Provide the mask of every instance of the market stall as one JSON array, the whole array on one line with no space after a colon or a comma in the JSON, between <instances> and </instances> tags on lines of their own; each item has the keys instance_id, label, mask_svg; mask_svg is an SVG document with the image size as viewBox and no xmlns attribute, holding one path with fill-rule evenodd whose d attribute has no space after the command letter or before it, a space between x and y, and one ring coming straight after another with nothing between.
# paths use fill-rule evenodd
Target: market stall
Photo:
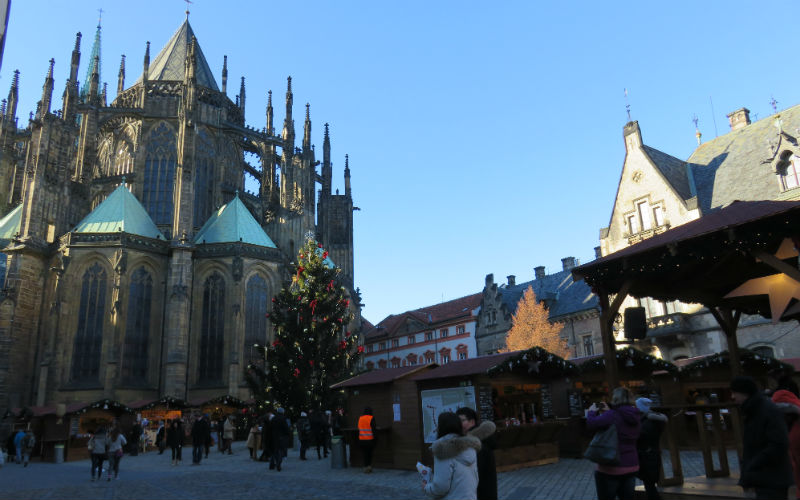
<instances>
[{"instance_id":1,"label":"market stall","mask_svg":"<svg viewBox=\"0 0 800 500\"><path fill-rule=\"evenodd\" d=\"M240 440L247 439L247 435L250 427L258 416L252 407L245 402L235 397L228 395L224 395L209 399L198 399L190 401L187 406L192 415L192 419L186 421L188 427L193 423L193 418L205 414L209 415L210 422L215 423L230 415L237 417L234 420L236 427L235 440Z\"/></svg>"},{"instance_id":2,"label":"market stall","mask_svg":"<svg viewBox=\"0 0 800 500\"><path fill-rule=\"evenodd\" d=\"M158 428L168 420L180 419L184 417L184 412L188 406L183 400L176 398L167 396L159 399L151 400L140 400L129 404L129 407L136 413L136 419L142 426L142 436L144 443L143 451L145 451L152 446L157 446L156 439Z\"/></svg>"},{"instance_id":3,"label":"market stall","mask_svg":"<svg viewBox=\"0 0 800 500\"><path fill-rule=\"evenodd\" d=\"M113 424L117 425L124 431L130 426L134 419L133 410L126 405L114 400L104 399L90 403L76 403L67 405L62 422L58 424L59 415L53 414L48 420L55 417L53 429L64 429L65 422L69 421L68 436L65 452L65 460L78 460L90 458L87 446L88 441L94 431L101 426L108 428ZM55 442L57 435L48 434L48 440ZM64 437L62 432L58 437Z\"/></svg>"},{"instance_id":4,"label":"market stall","mask_svg":"<svg viewBox=\"0 0 800 500\"><path fill-rule=\"evenodd\" d=\"M344 391L346 398L344 438L351 451L349 463L353 466L363 466L363 459L358 444L358 435L357 422L366 406L372 408L377 427L376 446L373 457L373 465L377 467L414 470L417 461L421 459L421 450L423 446L419 431L421 426L420 415L420 402L416 384L410 378L416 374L429 372L435 365L431 364L385 369L368 372L351 378L333 385L332 388Z\"/></svg>"},{"instance_id":5,"label":"market stall","mask_svg":"<svg viewBox=\"0 0 800 500\"><path fill-rule=\"evenodd\" d=\"M578 370L577 366L539 347L527 350L505 353L452 362L411 378L418 384L422 409L422 434L424 443L432 443L436 436L436 420L442 411L453 411L462 405L474 408L482 420L493 420L497 426L496 464L499 471L556 462L559 456L559 436L569 415L569 389ZM433 462L429 451L426 446L423 450L423 462Z\"/></svg>"}]
</instances>

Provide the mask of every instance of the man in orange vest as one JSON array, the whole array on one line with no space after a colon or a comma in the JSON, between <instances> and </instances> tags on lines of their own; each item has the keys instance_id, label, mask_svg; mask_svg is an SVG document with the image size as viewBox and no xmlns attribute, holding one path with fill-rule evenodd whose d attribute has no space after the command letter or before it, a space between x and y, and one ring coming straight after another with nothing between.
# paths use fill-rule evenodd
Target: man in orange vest
<instances>
[{"instance_id":1,"label":"man in orange vest","mask_svg":"<svg viewBox=\"0 0 800 500\"><path fill-rule=\"evenodd\" d=\"M372 473L372 455L375 445L375 436L376 426L371 407L366 407L363 412L358 421L359 439L359 444L362 450L365 466L364 473Z\"/></svg>"}]
</instances>

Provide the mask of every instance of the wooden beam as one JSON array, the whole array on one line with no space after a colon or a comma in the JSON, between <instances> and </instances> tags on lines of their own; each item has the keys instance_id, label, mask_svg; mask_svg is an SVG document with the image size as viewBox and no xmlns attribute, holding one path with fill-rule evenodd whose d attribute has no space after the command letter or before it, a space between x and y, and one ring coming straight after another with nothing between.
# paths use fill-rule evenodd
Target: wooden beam
<instances>
[{"instance_id":1,"label":"wooden beam","mask_svg":"<svg viewBox=\"0 0 800 500\"><path fill-rule=\"evenodd\" d=\"M755 250L750 252L752 255L774 269L788 276L796 281L800 282L800 269L790 265L779 259L773 255L760 250Z\"/></svg>"},{"instance_id":2,"label":"wooden beam","mask_svg":"<svg viewBox=\"0 0 800 500\"><path fill-rule=\"evenodd\" d=\"M623 284L611 303L610 304L608 294L601 290L597 291L598 298L601 306L601 315L600 322L604 361L606 366L606 380L611 391L619 385L619 379L618 368L616 358L616 349L613 328L614 319L620 307L625 299L632 284L631 280L626 280Z\"/></svg>"},{"instance_id":3,"label":"wooden beam","mask_svg":"<svg viewBox=\"0 0 800 500\"><path fill-rule=\"evenodd\" d=\"M715 318L725 334L728 346L730 370L732 378L741 374L741 370L739 350L737 334L738 324L742 314L738 310L734 312L729 308L720 306L721 307L710 307L708 308L714 318Z\"/></svg>"}]
</instances>

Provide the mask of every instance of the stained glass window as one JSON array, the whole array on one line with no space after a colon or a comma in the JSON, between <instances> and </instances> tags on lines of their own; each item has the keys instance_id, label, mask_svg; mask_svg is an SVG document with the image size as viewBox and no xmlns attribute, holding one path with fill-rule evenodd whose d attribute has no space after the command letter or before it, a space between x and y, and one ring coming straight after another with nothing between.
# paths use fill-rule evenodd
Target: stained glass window
<instances>
[{"instance_id":1,"label":"stained glass window","mask_svg":"<svg viewBox=\"0 0 800 500\"><path fill-rule=\"evenodd\" d=\"M177 166L177 159L175 135L165 123L161 123L150 133L146 147L142 203L156 224L171 224L173 215L173 201L174 179Z\"/></svg>"},{"instance_id":2,"label":"stained glass window","mask_svg":"<svg viewBox=\"0 0 800 500\"><path fill-rule=\"evenodd\" d=\"M246 290L246 306L244 356L250 363L258 358L258 352L253 347L254 344L264 345L267 340L267 329L268 323L267 316L267 283L260 275L255 275L248 280Z\"/></svg>"},{"instance_id":3,"label":"stained glass window","mask_svg":"<svg viewBox=\"0 0 800 500\"><path fill-rule=\"evenodd\" d=\"M197 136L195 170L195 183L194 188L195 192L194 207L194 225L198 227L202 226L211 214L213 199L213 177L215 158L216 154L213 146L211 137L204 131L200 131Z\"/></svg>"},{"instance_id":4,"label":"stained glass window","mask_svg":"<svg viewBox=\"0 0 800 500\"><path fill-rule=\"evenodd\" d=\"M115 158L115 162L114 171L109 173L113 175L120 175L129 173L132 171L133 163L133 158L130 152L130 147L126 142L122 141L119 145Z\"/></svg>"},{"instance_id":5,"label":"stained glass window","mask_svg":"<svg viewBox=\"0 0 800 500\"><path fill-rule=\"evenodd\" d=\"M198 370L198 383L211 383L222 382L223 378L224 340L225 282L221 275L216 272L207 278L204 284L200 339L200 348Z\"/></svg>"},{"instance_id":6,"label":"stained glass window","mask_svg":"<svg viewBox=\"0 0 800 500\"><path fill-rule=\"evenodd\" d=\"M75 336L72 360L71 381L83 382L99 381L99 373L103 332L103 324L105 312L106 286L107 282L106 271L96 262L83 275L79 309L77 330Z\"/></svg>"},{"instance_id":7,"label":"stained glass window","mask_svg":"<svg viewBox=\"0 0 800 500\"><path fill-rule=\"evenodd\" d=\"M153 281L151 274L146 271L144 267L140 267L132 274L129 292L125 338L122 363L122 376L124 383L143 382L147 379L149 338L150 328Z\"/></svg>"}]
</instances>

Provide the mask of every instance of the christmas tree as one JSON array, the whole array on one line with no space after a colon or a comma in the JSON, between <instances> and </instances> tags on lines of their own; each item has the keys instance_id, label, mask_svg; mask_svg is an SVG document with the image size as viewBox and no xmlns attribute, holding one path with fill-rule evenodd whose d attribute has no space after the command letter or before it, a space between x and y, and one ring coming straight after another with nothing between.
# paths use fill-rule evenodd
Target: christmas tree
<instances>
[{"instance_id":1,"label":"christmas tree","mask_svg":"<svg viewBox=\"0 0 800 500\"><path fill-rule=\"evenodd\" d=\"M268 316L275 329L274 341L268 346L259 346L264 357L263 367L253 363L247 367L246 378L260 408L270 405L281 406L294 413L304 410L334 408L337 392L330 390L330 385L354 374L357 358L364 348L357 345L357 336L346 329L353 317L346 290L338 282L339 269L335 267L324 248L309 238L299 253L291 279L273 299L272 311Z\"/></svg>"},{"instance_id":2,"label":"christmas tree","mask_svg":"<svg viewBox=\"0 0 800 500\"><path fill-rule=\"evenodd\" d=\"M529 349L538 346L552 353L565 358L569 356L569 350L565 341L560 338L561 325L550 323L548 312L544 304L538 301L532 287L528 287L518 303L516 312L512 317L512 327L507 334L506 343L506 348L500 351L506 352Z\"/></svg>"}]
</instances>

